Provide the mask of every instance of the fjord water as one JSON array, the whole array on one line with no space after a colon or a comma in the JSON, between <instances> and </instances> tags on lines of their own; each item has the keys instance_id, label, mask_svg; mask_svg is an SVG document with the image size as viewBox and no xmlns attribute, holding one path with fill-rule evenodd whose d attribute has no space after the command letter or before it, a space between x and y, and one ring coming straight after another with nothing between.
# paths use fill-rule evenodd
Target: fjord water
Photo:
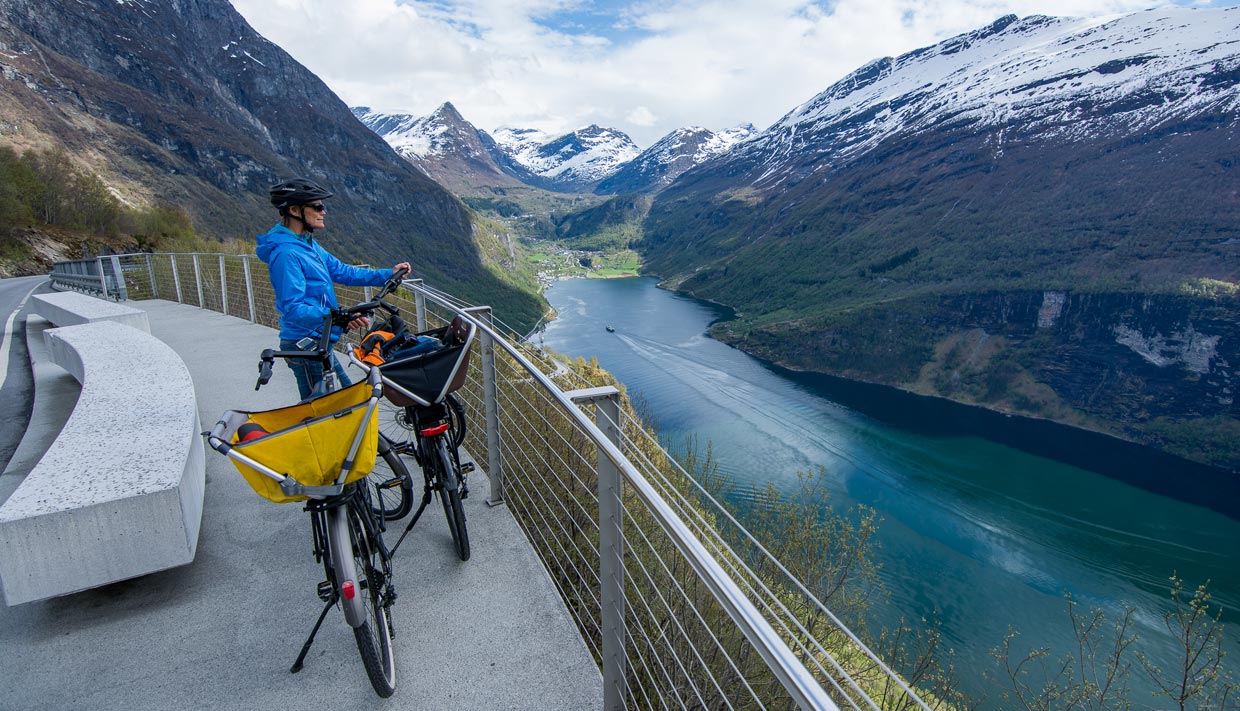
<instances>
[{"instance_id":1,"label":"fjord water","mask_svg":"<svg viewBox=\"0 0 1240 711\"><path fill-rule=\"evenodd\" d=\"M1206 580L1227 621L1240 606L1240 521L1206 508L1156 494L1117 478L1025 452L975 434L946 422L958 408L919 408L920 423L910 420L897 397L890 403L861 393L867 415L836 402L822 380L776 368L705 336L708 325L724 314L713 306L658 289L653 278L557 281L545 294L559 314L542 336L547 347L570 356L594 357L648 407L663 442L675 452L690 433L711 444L720 469L739 497L770 482L790 493L795 490L797 472L825 470L836 512L863 503L882 515L878 556L890 598L873 611L881 625L938 613L966 694L990 697L987 707L996 708L996 687L982 675L997 670L988 651L999 645L1010 627L1021 631L1020 645L1051 647L1057 658L1075 646L1064 592L1086 607L1101 607L1112 616L1126 604L1136 607L1135 626L1143 644L1167 666L1171 644L1161 617L1169 605L1169 576L1179 574L1190 590ZM1131 453L1131 449L1102 436L1083 438L1080 462L1105 462ZM1131 473L1135 481L1183 481L1184 473L1155 458L1128 457L1157 470ZM1240 484L1212 482L1220 502L1240 497ZM1234 661L1240 657L1234 623L1225 641ZM1144 695L1149 687L1134 674L1134 687Z\"/></svg>"}]
</instances>

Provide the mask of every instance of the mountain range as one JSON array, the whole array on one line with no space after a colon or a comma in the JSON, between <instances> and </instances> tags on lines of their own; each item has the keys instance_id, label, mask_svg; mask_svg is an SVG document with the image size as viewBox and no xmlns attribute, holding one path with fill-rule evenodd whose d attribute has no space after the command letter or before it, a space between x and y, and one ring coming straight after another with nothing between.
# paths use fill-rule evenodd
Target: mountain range
<instances>
[{"instance_id":1,"label":"mountain range","mask_svg":"<svg viewBox=\"0 0 1240 711\"><path fill-rule=\"evenodd\" d=\"M219 237L257 235L275 221L266 186L289 175L307 174L336 192L323 242L346 259L383 263L410 256L421 277L478 303L491 303L516 325L536 321L542 306L505 219L531 226L517 235L552 235L582 245L633 246L669 287L732 307L737 317L714 328L714 335L785 366L873 382L1106 431L1240 470L1240 179L1240 9L1166 8L1095 20L1011 16L932 46L868 63L760 131L681 128L642 152L620 131L595 125L552 137L531 129L478 130L448 103L426 118L346 107L320 80L250 28L225 0L0 0L0 145L20 150L58 147L128 204L172 204L189 212L198 231Z\"/></svg>"},{"instance_id":2,"label":"mountain range","mask_svg":"<svg viewBox=\"0 0 1240 711\"><path fill-rule=\"evenodd\" d=\"M789 367L871 381L1119 434L1192 457L1240 469L1240 425L1234 368L1240 363L1240 173L1240 9L1164 9L1100 19L1007 16L975 31L896 57L877 59L833 84L761 132L749 127L719 134L692 127L678 130L626 161L615 143L511 129L496 130L492 159L505 175L532 186L566 164L611 166L555 185L560 191L616 196L556 217L553 234L569 245L591 248L637 246L647 269L680 291L732 306L738 317L715 327L716 336ZM414 139L441 157L455 152L427 122L403 133L367 120L392 145ZM601 144L605 160L582 157Z\"/></svg>"},{"instance_id":3,"label":"mountain range","mask_svg":"<svg viewBox=\"0 0 1240 711\"><path fill-rule=\"evenodd\" d=\"M1137 289L1175 286L1191 259L1194 276L1234 280L1238 264L1227 259L1240 229L1234 161L1240 104L1240 8L1217 10L1160 9L1107 21L1011 16L938 45L870 63L841 80L734 150L684 175L655 200L644 245L655 269L668 274L695 273L683 286L715 297L731 287L722 272L740 270L753 282L778 272L777 261L806 263L807 251L824 257L800 287L791 286L769 312L818 293L863 268L875 267L864 280L846 279L851 303L938 288L1011 287L1018 271L1029 285L1065 288L1091 280L1097 260L1128 263ZM962 270L948 269L980 248L996 252L993 259ZM1185 210L1195 202L1212 205L1211 211ZM898 259L915 245L918 255Z\"/></svg>"},{"instance_id":4,"label":"mountain range","mask_svg":"<svg viewBox=\"0 0 1240 711\"><path fill-rule=\"evenodd\" d=\"M1240 449L1224 443L1240 432L1234 368L1240 363L1237 286L1240 281L1240 9L1167 8L1096 20L1011 16L939 44L862 66L734 149L685 173L654 198L640 247L648 268L682 291L734 307L740 318L718 328L716 335L789 366L875 381L1033 415L1072 421L1191 453L1190 440L1212 430L1229 466L1240 467Z\"/></svg>"},{"instance_id":5,"label":"mountain range","mask_svg":"<svg viewBox=\"0 0 1240 711\"><path fill-rule=\"evenodd\" d=\"M604 195L638 192L655 192L691 168L714 157L755 132L751 124L717 133L697 126L674 131L643 152L620 130L592 125L555 137L534 129L501 127L491 134L474 126L450 103L445 103L428 116L374 111L368 107L353 107L354 115L388 142L395 150L435 180L467 194L481 186L513 187L516 183L562 193L592 192Z\"/></svg>"}]
</instances>

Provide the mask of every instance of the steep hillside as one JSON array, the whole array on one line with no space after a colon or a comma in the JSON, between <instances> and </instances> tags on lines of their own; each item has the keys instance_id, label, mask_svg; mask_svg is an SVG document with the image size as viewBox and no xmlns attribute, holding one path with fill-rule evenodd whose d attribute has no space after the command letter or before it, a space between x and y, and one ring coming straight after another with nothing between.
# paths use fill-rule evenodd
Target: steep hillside
<instances>
[{"instance_id":1,"label":"steep hillside","mask_svg":"<svg viewBox=\"0 0 1240 711\"><path fill-rule=\"evenodd\" d=\"M0 142L18 149L63 146L76 160L98 173L123 199L140 205L164 201L188 210L198 230L221 237L258 234L277 219L266 201L266 188L278 179L304 173L337 192L324 242L344 258L381 263L409 257L418 273L437 285L506 310L514 320L538 318L538 299L510 283L501 260L507 252L496 237L476 227L469 210L444 189L400 159L385 143L354 119L346 106L316 77L250 28L226 0L184 0L173 4L145 0L0 0L0 64L0 115L5 116Z\"/></svg>"},{"instance_id":2,"label":"steep hillside","mask_svg":"<svg viewBox=\"0 0 1240 711\"><path fill-rule=\"evenodd\" d=\"M577 211L562 217L556 227L556 235L566 247L592 251L627 249L640 239L642 222L648 213L651 202L649 196L638 194L627 194L613 197L598 206Z\"/></svg>"},{"instance_id":3,"label":"steep hillside","mask_svg":"<svg viewBox=\"0 0 1240 711\"><path fill-rule=\"evenodd\" d=\"M1006 17L985 28L897 58L881 59L858 70L724 156L686 173L656 199L644 229L647 266L688 292L733 306L742 313L723 336L794 367L822 370L1081 423L1153 441L1152 428L1218 416L1236 422L1230 370L1240 361L1240 333L1223 326L1240 318L1235 286L1240 272L1240 7L1220 10L1163 9L1098 21ZM1029 324L1013 310L964 310L962 302L1010 303L1021 298L1078 305L1076 317ZM1181 399L1162 397L1152 383L1171 379L1214 404L1191 408ZM1178 356L1207 342L1209 357L1193 365ZM1145 308L1128 307L1124 294L1136 295ZM1061 368L1076 373L1056 380L1050 372ZM1123 343L1121 359L1107 349Z\"/></svg>"}]
</instances>

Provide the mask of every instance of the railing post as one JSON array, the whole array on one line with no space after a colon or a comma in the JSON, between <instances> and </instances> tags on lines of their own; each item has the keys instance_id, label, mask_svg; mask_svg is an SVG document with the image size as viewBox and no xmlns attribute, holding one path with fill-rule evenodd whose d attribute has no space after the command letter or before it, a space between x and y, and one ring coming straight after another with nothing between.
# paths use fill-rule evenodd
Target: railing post
<instances>
[{"instance_id":1,"label":"railing post","mask_svg":"<svg viewBox=\"0 0 1240 711\"><path fill-rule=\"evenodd\" d=\"M464 309L486 327L480 335L480 344L481 366L483 378L483 393L486 421L487 456L488 462L487 473L490 483L490 495L486 502L490 507L504 503L503 475L500 446L499 421L494 342L488 331L492 326L492 313L489 305ZM418 330L426 330L420 326Z\"/></svg>"},{"instance_id":2,"label":"railing post","mask_svg":"<svg viewBox=\"0 0 1240 711\"><path fill-rule=\"evenodd\" d=\"M111 255L110 259L116 284L117 298L118 302L127 300L127 288L125 284L123 271L121 267L119 256Z\"/></svg>"},{"instance_id":3,"label":"railing post","mask_svg":"<svg viewBox=\"0 0 1240 711\"><path fill-rule=\"evenodd\" d=\"M426 302L425 295L421 292L415 290L415 302L416 326L419 333L427 330L427 323ZM408 280L420 287L423 283L423 279Z\"/></svg>"},{"instance_id":4,"label":"railing post","mask_svg":"<svg viewBox=\"0 0 1240 711\"><path fill-rule=\"evenodd\" d=\"M102 257L96 257L96 267L103 298L105 299L109 298L109 296L106 281L106 276L104 270Z\"/></svg>"},{"instance_id":5,"label":"railing post","mask_svg":"<svg viewBox=\"0 0 1240 711\"><path fill-rule=\"evenodd\" d=\"M169 255L177 298L178 303L184 303L182 292L181 283L179 277L179 271L177 265L176 253L170 254Z\"/></svg>"},{"instance_id":6,"label":"railing post","mask_svg":"<svg viewBox=\"0 0 1240 711\"><path fill-rule=\"evenodd\" d=\"M600 581L600 628L602 635L602 649L601 658L604 683L604 711L621 711L624 707L625 680L627 661L625 647L624 551L622 481L620 470L600 448L598 454L597 472L598 478L599 569ZM619 448L621 415L619 392L615 387L608 386L565 393L577 404L592 402L595 408L595 422L606 438Z\"/></svg>"},{"instance_id":7,"label":"railing post","mask_svg":"<svg viewBox=\"0 0 1240 711\"><path fill-rule=\"evenodd\" d=\"M145 256L151 288L151 299L159 299L158 289L153 264L153 256L148 252Z\"/></svg>"},{"instance_id":8,"label":"railing post","mask_svg":"<svg viewBox=\"0 0 1240 711\"><path fill-rule=\"evenodd\" d=\"M199 259L199 255L196 253L192 255L192 260L194 268L194 276L197 289L198 303L198 308L205 308L200 267Z\"/></svg>"},{"instance_id":9,"label":"railing post","mask_svg":"<svg viewBox=\"0 0 1240 711\"><path fill-rule=\"evenodd\" d=\"M242 255L243 266L246 290L251 323L257 323L250 260L249 255Z\"/></svg>"},{"instance_id":10,"label":"railing post","mask_svg":"<svg viewBox=\"0 0 1240 711\"><path fill-rule=\"evenodd\" d=\"M220 281L221 291L221 313L228 315L228 300L225 259L224 255L220 253L219 258Z\"/></svg>"}]
</instances>

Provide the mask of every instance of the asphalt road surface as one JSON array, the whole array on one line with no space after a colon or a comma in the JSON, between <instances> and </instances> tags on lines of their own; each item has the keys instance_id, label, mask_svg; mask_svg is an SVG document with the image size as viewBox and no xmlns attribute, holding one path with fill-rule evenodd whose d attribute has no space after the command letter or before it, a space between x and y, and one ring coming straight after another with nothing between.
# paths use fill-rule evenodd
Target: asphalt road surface
<instances>
[{"instance_id":1,"label":"asphalt road surface","mask_svg":"<svg viewBox=\"0 0 1240 711\"><path fill-rule=\"evenodd\" d=\"M46 275L0 279L0 322L4 325L0 336L0 360L5 366L0 375L0 431L0 472L6 468L24 433L29 422L34 395L31 365L26 347L25 330L25 315L28 310L28 298L31 293L43 293L51 291Z\"/></svg>"}]
</instances>

